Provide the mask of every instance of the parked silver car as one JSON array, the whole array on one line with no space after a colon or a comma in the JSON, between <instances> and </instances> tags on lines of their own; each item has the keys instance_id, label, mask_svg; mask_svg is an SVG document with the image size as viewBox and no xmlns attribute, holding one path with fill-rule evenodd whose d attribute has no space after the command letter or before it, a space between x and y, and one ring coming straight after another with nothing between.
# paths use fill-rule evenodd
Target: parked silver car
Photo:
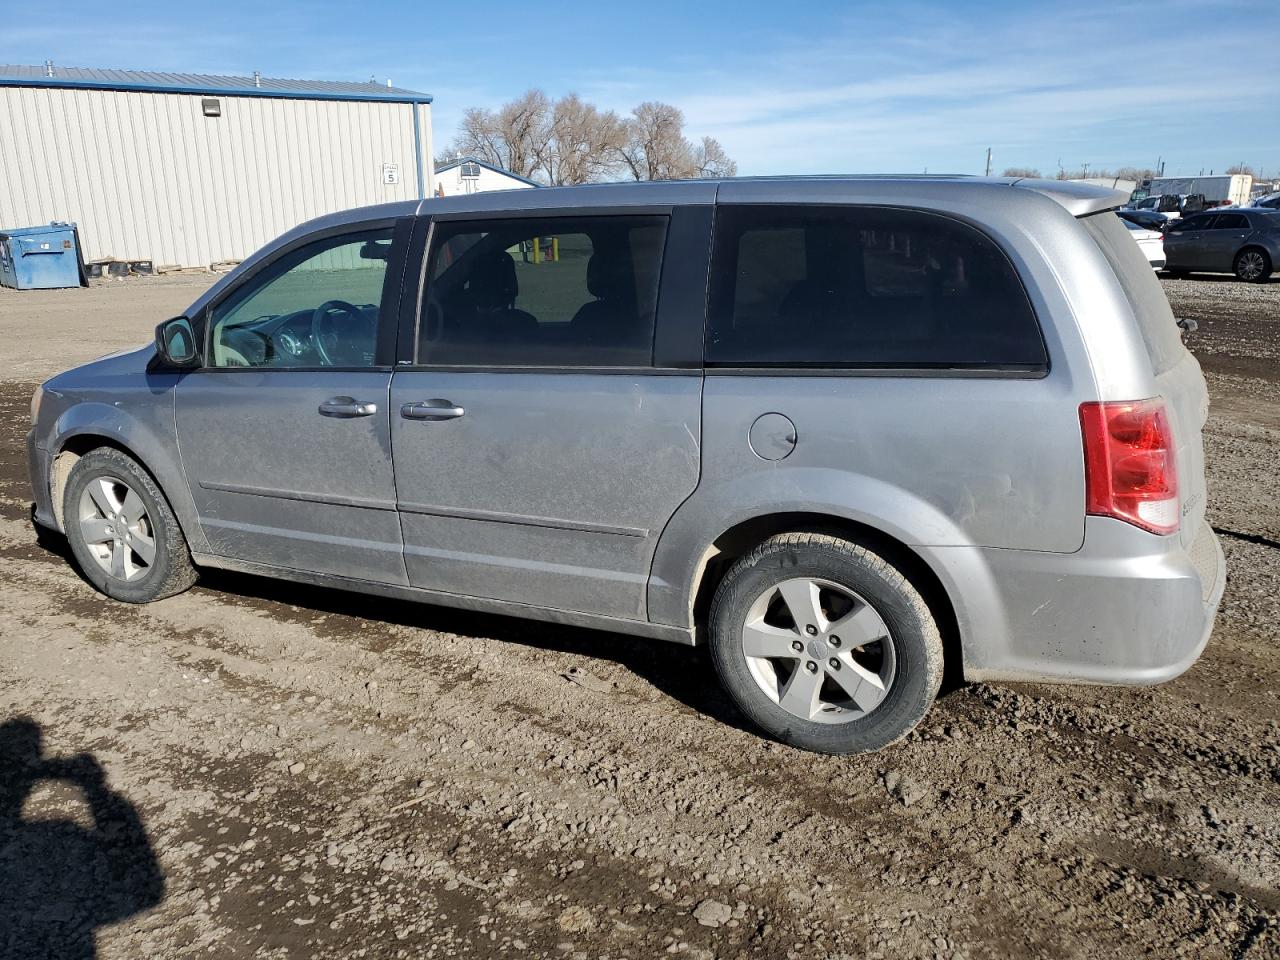
<instances>
[{"instance_id":1,"label":"parked silver car","mask_svg":"<svg viewBox=\"0 0 1280 960\"><path fill-rule=\"evenodd\" d=\"M141 603L189 588L201 567L216 567L694 644L707 641L719 676L744 715L781 741L828 753L880 749L923 718L948 669L963 677L1151 684L1183 672L1205 647L1225 580L1222 553L1206 522L1201 436L1208 400L1199 366L1185 348L1157 279L1115 215L1124 193L1057 181L944 178L817 178L608 185L473 195L349 211L303 225L256 254L157 332L157 344L55 376L33 398L29 456L37 522L65 532L84 576L112 598Z\"/></svg>"},{"instance_id":2,"label":"parked silver car","mask_svg":"<svg viewBox=\"0 0 1280 960\"><path fill-rule=\"evenodd\" d=\"M1262 208L1233 208L1220 212L1199 214L1171 223L1164 236L1165 265L1168 272L1179 273L1194 271L1233 273L1241 280L1249 282L1265 282L1271 275L1274 267L1280 260L1280 212Z\"/></svg>"},{"instance_id":3,"label":"parked silver car","mask_svg":"<svg viewBox=\"0 0 1280 960\"><path fill-rule=\"evenodd\" d=\"M1121 217L1121 221L1154 271L1164 268L1166 261L1163 245L1163 234L1159 231L1144 228L1129 218Z\"/></svg>"}]
</instances>

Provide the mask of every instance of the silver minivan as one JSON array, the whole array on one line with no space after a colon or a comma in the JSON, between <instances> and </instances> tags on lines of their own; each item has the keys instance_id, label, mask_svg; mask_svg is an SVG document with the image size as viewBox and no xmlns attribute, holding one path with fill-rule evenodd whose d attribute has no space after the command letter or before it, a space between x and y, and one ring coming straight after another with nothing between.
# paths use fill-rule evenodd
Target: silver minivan
<instances>
[{"instance_id":1,"label":"silver minivan","mask_svg":"<svg viewBox=\"0 0 1280 960\"><path fill-rule=\"evenodd\" d=\"M158 330L155 345L56 375L35 393L28 449L37 523L64 532L83 575L111 598L138 603L177 594L211 566L709 647L718 674L740 710L769 735L800 747L832 753L877 750L901 737L923 718L947 673L951 678L1153 684L1183 672L1205 647L1225 580L1223 556L1206 516L1201 429L1207 414L1206 387L1148 264L1114 213L1127 195L1090 185L1035 180L837 177L643 183L501 192L374 207L322 217L269 244Z\"/></svg>"}]
</instances>

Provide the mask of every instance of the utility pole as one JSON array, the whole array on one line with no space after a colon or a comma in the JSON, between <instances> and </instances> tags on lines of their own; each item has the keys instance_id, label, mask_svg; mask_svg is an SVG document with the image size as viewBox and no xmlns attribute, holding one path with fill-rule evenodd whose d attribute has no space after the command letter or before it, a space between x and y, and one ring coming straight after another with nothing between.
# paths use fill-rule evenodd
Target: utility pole
<instances>
[{"instance_id":1,"label":"utility pole","mask_svg":"<svg viewBox=\"0 0 1280 960\"><path fill-rule=\"evenodd\" d=\"M991 176L991 170L992 150L989 146L986 153L986 159L985 176Z\"/></svg>"}]
</instances>

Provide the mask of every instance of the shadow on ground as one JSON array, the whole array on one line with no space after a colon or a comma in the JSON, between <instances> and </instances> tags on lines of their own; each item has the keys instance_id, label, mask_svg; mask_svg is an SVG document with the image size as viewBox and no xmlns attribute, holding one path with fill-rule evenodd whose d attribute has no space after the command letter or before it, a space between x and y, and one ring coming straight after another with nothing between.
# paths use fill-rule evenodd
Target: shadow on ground
<instances>
[{"instance_id":1,"label":"shadow on ground","mask_svg":"<svg viewBox=\"0 0 1280 960\"><path fill-rule=\"evenodd\" d=\"M349 617L358 620L473 637L483 637L565 655L605 659L624 667L666 695L694 711L734 728L760 736L724 692L717 677L705 644L696 648L617 633L402 600L217 569L202 569L197 588L231 597L278 617L291 618L281 607L301 609L309 614ZM91 586L77 568L64 536L37 527L39 544L46 550L65 560ZM957 666L945 675L940 697L952 692L965 684ZM348 632L354 635L360 625L352 623Z\"/></svg>"},{"instance_id":2,"label":"shadow on ground","mask_svg":"<svg viewBox=\"0 0 1280 960\"><path fill-rule=\"evenodd\" d=\"M166 884L136 808L108 787L102 765L88 753L67 760L44 756L41 727L29 718L16 718L0 724L0 955L9 960L90 960L96 955L95 934L99 928L125 919L162 902ZM70 818L53 818L37 813L23 814L32 791L41 786L78 796L87 809L87 827Z\"/></svg>"},{"instance_id":3,"label":"shadow on ground","mask_svg":"<svg viewBox=\"0 0 1280 960\"><path fill-rule=\"evenodd\" d=\"M234 597L261 609L287 605L313 613L350 617L359 620L453 634L465 637L483 637L570 656L608 660L627 669L664 694L695 711L730 726L755 733L722 690L704 645L696 648L605 631L393 599L220 570L202 570L199 587ZM351 633L359 628L353 622Z\"/></svg>"}]
</instances>

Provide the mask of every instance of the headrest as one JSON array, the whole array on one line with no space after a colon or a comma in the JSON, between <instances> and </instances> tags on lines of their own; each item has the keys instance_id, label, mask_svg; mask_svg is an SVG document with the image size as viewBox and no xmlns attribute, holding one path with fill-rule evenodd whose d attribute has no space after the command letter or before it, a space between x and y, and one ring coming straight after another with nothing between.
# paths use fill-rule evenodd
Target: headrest
<instances>
[{"instance_id":1,"label":"headrest","mask_svg":"<svg viewBox=\"0 0 1280 960\"><path fill-rule=\"evenodd\" d=\"M469 286L475 306L482 309L499 309L511 306L518 295L518 283L513 258L506 252L501 250L480 255L472 267L469 280Z\"/></svg>"},{"instance_id":2,"label":"headrest","mask_svg":"<svg viewBox=\"0 0 1280 960\"><path fill-rule=\"evenodd\" d=\"M592 254L588 262L586 276L588 290L591 295L599 299L616 299L625 297L628 292L628 263L623 257L604 251L599 251Z\"/></svg>"}]
</instances>

